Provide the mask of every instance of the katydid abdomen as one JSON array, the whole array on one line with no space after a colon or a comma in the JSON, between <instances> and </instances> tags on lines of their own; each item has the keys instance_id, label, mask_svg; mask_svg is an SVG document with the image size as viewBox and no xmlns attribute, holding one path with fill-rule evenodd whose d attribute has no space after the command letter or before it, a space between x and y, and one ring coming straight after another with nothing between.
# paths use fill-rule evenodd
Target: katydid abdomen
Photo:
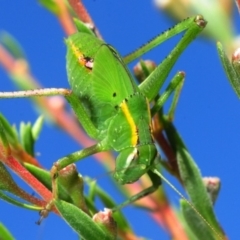
<instances>
[{"instance_id":1,"label":"katydid abdomen","mask_svg":"<svg viewBox=\"0 0 240 240\"><path fill-rule=\"evenodd\" d=\"M114 150L120 152L116 160L116 171L114 176L118 182L122 184L131 183L137 181L144 173L148 172L149 168L153 165L153 162L157 155L157 151L155 146L153 140L151 132L151 119L148 107L149 105L147 100L140 92L136 92L136 93L123 100L118 109L118 113L114 118L109 127L108 134L109 142Z\"/></svg>"}]
</instances>

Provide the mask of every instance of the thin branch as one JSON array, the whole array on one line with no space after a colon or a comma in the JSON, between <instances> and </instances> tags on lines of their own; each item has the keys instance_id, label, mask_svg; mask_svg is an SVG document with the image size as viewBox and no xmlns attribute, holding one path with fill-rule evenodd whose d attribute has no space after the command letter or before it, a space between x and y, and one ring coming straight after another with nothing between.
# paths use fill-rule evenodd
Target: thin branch
<instances>
[{"instance_id":1,"label":"thin branch","mask_svg":"<svg viewBox=\"0 0 240 240\"><path fill-rule=\"evenodd\" d=\"M103 39L102 38L99 31L96 27L96 26L93 21L87 10L83 4L81 0L68 0L70 5L80 20L85 23L90 25L93 30L98 38L101 39Z\"/></svg>"},{"instance_id":2,"label":"thin branch","mask_svg":"<svg viewBox=\"0 0 240 240\"><path fill-rule=\"evenodd\" d=\"M76 32L76 28L73 22L71 14L70 14L66 4L64 0L56 0L57 3L60 10L60 12L57 16L59 21L67 35L70 35Z\"/></svg>"}]
</instances>

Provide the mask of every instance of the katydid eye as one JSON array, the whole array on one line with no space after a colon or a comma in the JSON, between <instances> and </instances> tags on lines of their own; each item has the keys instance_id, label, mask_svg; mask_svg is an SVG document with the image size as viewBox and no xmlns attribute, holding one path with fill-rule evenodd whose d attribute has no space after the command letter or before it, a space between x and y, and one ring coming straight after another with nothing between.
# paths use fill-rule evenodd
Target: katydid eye
<instances>
[{"instance_id":1,"label":"katydid eye","mask_svg":"<svg viewBox=\"0 0 240 240\"><path fill-rule=\"evenodd\" d=\"M91 70L92 70L94 62L93 58L88 57L84 57L85 63L85 67Z\"/></svg>"}]
</instances>

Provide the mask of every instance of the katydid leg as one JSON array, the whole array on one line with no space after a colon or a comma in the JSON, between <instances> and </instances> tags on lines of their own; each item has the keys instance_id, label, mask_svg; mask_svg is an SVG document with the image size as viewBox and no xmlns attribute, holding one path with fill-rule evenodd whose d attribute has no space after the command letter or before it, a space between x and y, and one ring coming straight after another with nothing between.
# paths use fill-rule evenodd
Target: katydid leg
<instances>
[{"instance_id":1,"label":"katydid leg","mask_svg":"<svg viewBox=\"0 0 240 240\"><path fill-rule=\"evenodd\" d=\"M125 206L135 202L136 201L156 191L161 184L161 178L150 169L147 173L152 183L152 186L151 186L136 194L132 196L127 200L117 206L112 209L113 212L119 210Z\"/></svg>"},{"instance_id":2,"label":"katydid leg","mask_svg":"<svg viewBox=\"0 0 240 240\"><path fill-rule=\"evenodd\" d=\"M41 222L43 218L47 217L48 214L51 210L54 204L54 200L58 198L58 172L65 167L71 164L84 159L89 156L106 150L105 147L104 143L100 142L101 143L96 144L84 149L77 151L66 156L60 159L56 162L53 165L53 166L50 171L52 182L52 199L40 213L41 217L39 221L37 223Z\"/></svg>"},{"instance_id":3,"label":"katydid leg","mask_svg":"<svg viewBox=\"0 0 240 240\"><path fill-rule=\"evenodd\" d=\"M203 29L206 25L206 21L200 16L198 16L194 19L194 23L191 26L186 32L179 42L166 58L164 60L150 75L146 80L139 85L139 87L142 93L147 97L149 101L151 101L156 97L158 93L169 73L172 68L180 55L186 48L195 38Z\"/></svg>"},{"instance_id":4,"label":"katydid leg","mask_svg":"<svg viewBox=\"0 0 240 240\"><path fill-rule=\"evenodd\" d=\"M96 139L97 137L98 131L87 114L84 108L79 99L70 89L58 88L45 88L43 89L28 90L22 91L2 92L0 92L0 99L3 98L22 98L50 96L54 96L59 95L64 96L71 106L84 129L89 136Z\"/></svg>"},{"instance_id":5,"label":"katydid leg","mask_svg":"<svg viewBox=\"0 0 240 240\"><path fill-rule=\"evenodd\" d=\"M0 92L0 99L3 98L25 98L34 97L51 96L60 95L65 96L71 94L71 90L62 88L44 88L42 89L37 89L21 91L4 92Z\"/></svg>"},{"instance_id":6,"label":"katydid leg","mask_svg":"<svg viewBox=\"0 0 240 240\"><path fill-rule=\"evenodd\" d=\"M192 26L196 25L196 19L200 17L202 20L202 17L200 16L194 16L185 19L171 28L165 31L156 37L154 38L146 44L144 44L144 45L133 52L129 54L123 58L125 64L127 64L138 58L147 52L169 39L178 34L188 29L194 27Z\"/></svg>"},{"instance_id":7,"label":"katydid leg","mask_svg":"<svg viewBox=\"0 0 240 240\"><path fill-rule=\"evenodd\" d=\"M77 151L66 156L60 159L56 162L53 165L53 166L50 171L51 172L52 182L52 188L53 196L56 197L57 197L57 188L56 181L58 174L59 171L65 167L71 164L84 159L89 156L94 154L108 150L102 142L101 142L87 148Z\"/></svg>"},{"instance_id":8,"label":"katydid leg","mask_svg":"<svg viewBox=\"0 0 240 240\"><path fill-rule=\"evenodd\" d=\"M169 110L167 115L168 115L169 120L172 121L174 117L174 115L176 108L179 98L184 82L184 77L181 82L176 86L173 97Z\"/></svg>"},{"instance_id":9,"label":"katydid leg","mask_svg":"<svg viewBox=\"0 0 240 240\"><path fill-rule=\"evenodd\" d=\"M151 110L151 116L153 117L163 106L167 100L170 96L173 91L178 90L177 93L180 86L181 89L184 79L185 75L184 72L178 72L174 77L172 81L169 84L166 89L161 95L155 103Z\"/></svg>"}]
</instances>

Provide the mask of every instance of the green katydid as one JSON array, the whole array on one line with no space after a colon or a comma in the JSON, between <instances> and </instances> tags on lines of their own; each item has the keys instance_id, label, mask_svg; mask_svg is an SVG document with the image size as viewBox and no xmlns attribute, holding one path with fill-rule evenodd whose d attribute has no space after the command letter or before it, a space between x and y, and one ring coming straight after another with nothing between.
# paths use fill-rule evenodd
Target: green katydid
<instances>
[{"instance_id":1,"label":"green katydid","mask_svg":"<svg viewBox=\"0 0 240 240\"><path fill-rule=\"evenodd\" d=\"M152 182L152 186L133 196L120 206L127 204L154 192L160 184L161 176L155 168L155 163L159 158L158 152L154 144L154 140L152 136L151 118L162 106L165 99L177 87L184 77L183 73L178 73L169 86L165 95L163 94L154 105L154 110L151 111L149 103L154 100L176 60L188 45L202 30L206 24L205 20L200 16L187 19L153 40L123 60L114 48L100 40L91 34L79 32L71 36L66 39L67 51L67 65L68 79L72 90L64 89L43 89L39 90L5 93L0 93L0 98L25 97L38 96L63 95L68 101L75 112L81 124L89 136L99 142L95 145L68 155L58 160L54 165L51 171L53 182L53 197L57 198L56 176L59 171L70 164L83 159L88 156L99 152L113 150L119 153L116 159L116 171L113 177L121 184L125 184L135 182L144 174L148 174ZM138 86L134 81L128 69L125 64L138 57L168 38L186 30L186 33L169 55L143 83ZM50 204L47 208L52 208Z\"/></svg>"}]
</instances>

